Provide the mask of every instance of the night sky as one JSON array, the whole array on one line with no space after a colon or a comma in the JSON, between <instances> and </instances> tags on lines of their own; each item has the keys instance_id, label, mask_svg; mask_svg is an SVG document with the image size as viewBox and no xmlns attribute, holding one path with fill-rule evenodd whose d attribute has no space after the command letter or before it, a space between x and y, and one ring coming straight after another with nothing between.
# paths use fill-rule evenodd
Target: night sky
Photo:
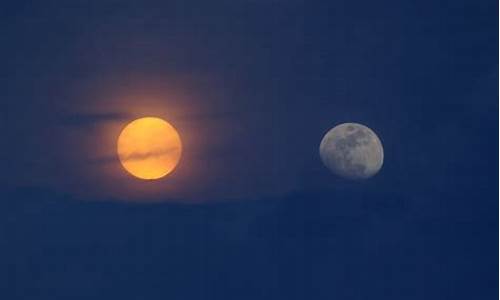
<instances>
[{"instance_id":1,"label":"night sky","mask_svg":"<svg viewBox=\"0 0 500 300\"><path fill-rule=\"evenodd\" d=\"M0 4L0 77L0 126L2 133L0 188L0 299L148 299L288 299L498 299L498 0L311 1L277 0L172 1L50 0L46 1L12 1ZM142 116L160 116L178 128L184 151L175 172L158 181L140 181L124 171L116 156L116 138L127 123ZM384 147L384 166L373 178L355 181L339 178L323 166L318 151L320 140L331 127L344 122L358 122L376 131Z\"/></svg>"}]
</instances>

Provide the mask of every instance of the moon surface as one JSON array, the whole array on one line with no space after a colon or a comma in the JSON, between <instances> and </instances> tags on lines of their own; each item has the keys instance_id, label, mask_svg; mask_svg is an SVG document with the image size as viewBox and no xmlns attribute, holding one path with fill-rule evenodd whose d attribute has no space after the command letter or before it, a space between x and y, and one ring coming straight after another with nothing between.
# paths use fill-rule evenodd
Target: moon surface
<instances>
[{"instance_id":1,"label":"moon surface","mask_svg":"<svg viewBox=\"0 0 500 300\"><path fill-rule=\"evenodd\" d=\"M151 117L145 117L133 121L124 128L118 138L117 147L117 151L121 164L129 173L138 178L147 180L158 179L163 177L172 172L177 165L180 159L182 150L182 146L179 134L175 128L167 122L159 118Z\"/></svg>"},{"instance_id":2,"label":"moon surface","mask_svg":"<svg viewBox=\"0 0 500 300\"><path fill-rule=\"evenodd\" d=\"M319 151L321 159L327 168L337 175L349 179L365 179L373 176L382 168L384 157L383 147L377 135L369 128L363 125L355 123L344 123L334 127L326 133L321 142Z\"/></svg>"}]
</instances>

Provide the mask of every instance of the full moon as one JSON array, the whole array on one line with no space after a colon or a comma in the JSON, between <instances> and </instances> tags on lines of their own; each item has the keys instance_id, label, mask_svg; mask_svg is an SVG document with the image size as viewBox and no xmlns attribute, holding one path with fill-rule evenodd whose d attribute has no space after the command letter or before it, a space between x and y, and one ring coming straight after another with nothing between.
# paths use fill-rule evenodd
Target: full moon
<instances>
[{"instance_id":1,"label":"full moon","mask_svg":"<svg viewBox=\"0 0 500 300\"><path fill-rule=\"evenodd\" d=\"M321 141L319 152L322 160L326 167L339 176L349 179L365 179L374 176L382 167L384 158L384 154L382 145L377 135L369 128L363 125L355 123L345 123L339 125L328 131Z\"/></svg>"},{"instance_id":2,"label":"full moon","mask_svg":"<svg viewBox=\"0 0 500 300\"><path fill-rule=\"evenodd\" d=\"M180 160L182 149L181 141L178 133L174 127L167 122L159 118L151 117L144 117L133 121L124 128L118 138L117 147L118 156L122 165L129 173L138 178L147 180L158 179L163 177L172 172L175 168Z\"/></svg>"}]
</instances>

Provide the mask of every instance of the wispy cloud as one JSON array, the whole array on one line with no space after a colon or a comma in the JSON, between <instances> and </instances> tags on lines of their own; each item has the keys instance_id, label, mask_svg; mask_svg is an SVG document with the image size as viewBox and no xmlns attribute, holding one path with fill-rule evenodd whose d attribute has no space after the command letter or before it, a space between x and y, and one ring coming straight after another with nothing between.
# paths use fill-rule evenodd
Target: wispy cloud
<instances>
[{"instance_id":1,"label":"wispy cloud","mask_svg":"<svg viewBox=\"0 0 500 300\"><path fill-rule=\"evenodd\" d=\"M63 126L76 127L84 127L97 125L106 122L115 122L128 120L132 118L132 116L128 114L124 113L87 113L83 114L71 114L64 116L59 119L59 123Z\"/></svg>"},{"instance_id":2,"label":"wispy cloud","mask_svg":"<svg viewBox=\"0 0 500 300\"><path fill-rule=\"evenodd\" d=\"M172 147L170 148L164 149L160 149L155 151L143 152L138 153L136 152L130 154L126 156L121 157L121 160L128 161L144 160L150 158L154 158L168 155L180 150L180 148L178 147Z\"/></svg>"},{"instance_id":3,"label":"wispy cloud","mask_svg":"<svg viewBox=\"0 0 500 300\"><path fill-rule=\"evenodd\" d=\"M130 154L121 157L121 161L137 161L144 160L149 158L165 156L169 155L177 151L181 151L179 147L171 147L171 148L155 150L156 151L142 152L134 152ZM92 164L101 164L114 163L120 161L118 155L114 155L110 156L106 156L90 160Z\"/></svg>"}]
</instances>

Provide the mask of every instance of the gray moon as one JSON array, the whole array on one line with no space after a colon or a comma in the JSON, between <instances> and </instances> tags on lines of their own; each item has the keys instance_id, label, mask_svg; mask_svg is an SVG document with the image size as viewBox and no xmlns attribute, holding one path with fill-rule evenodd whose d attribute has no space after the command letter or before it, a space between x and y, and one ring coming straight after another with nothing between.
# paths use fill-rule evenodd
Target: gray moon
<instances>
[{"instance_id":1,"label":"gray moon","mask_svg":"<svg viewBox=\"0 0 500 300\"><path fill-rule=\"evenodd\" d=\"M321 142L319 150L321 159L327 168L337 175L349 179L365 179L373 176L382 168L384 157L383 147L377 135L369 128L363 125L355 123L343 123L329 130L323 138Z\"/></svg>"}]
</instances>

